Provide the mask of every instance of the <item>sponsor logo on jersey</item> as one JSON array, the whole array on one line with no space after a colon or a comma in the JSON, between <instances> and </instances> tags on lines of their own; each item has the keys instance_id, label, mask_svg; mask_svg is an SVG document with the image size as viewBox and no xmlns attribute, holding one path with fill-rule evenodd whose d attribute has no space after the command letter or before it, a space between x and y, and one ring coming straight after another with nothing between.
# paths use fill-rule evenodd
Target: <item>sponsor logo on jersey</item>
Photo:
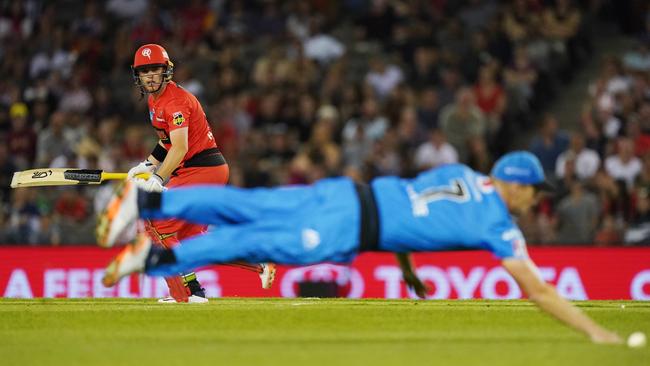
<instances>
[{"instance_id":1,"label":"sponsor logo on jersey","mask_svg":"<svg viewBox=\"0 0 650 366\"><path fill-rule=\"evenodd\" d=\"M185 121L185 119L182 113L180 112L174 112L172 115L173 118L172 119L173 124L177 126L182 126Z\"/></svg>"},{"instance_id":2,"label":"sponsor logo on jersey","mask_svg":"<svg viewBox=\"0 0 650 366\"><path fill-rule=\"evenodd\" d=\"M491 179L488 177L479 176L478 178L477 176L477 186L481 193L489 194L493 192L494 192L494 186Z\"/></svg>"},{"instance_id":3,"label":"sponsor logo on jersey","mask_svg":"<svg viewBox=\"0 0 650 366\"><path fill-rule=\"evenodd\" d=\"M321 240L320 235L317 230L312 229L308 228L302 230L302 240L304 249L309 251L314 249L321 244Z\"/></svg>"}]
</instances>

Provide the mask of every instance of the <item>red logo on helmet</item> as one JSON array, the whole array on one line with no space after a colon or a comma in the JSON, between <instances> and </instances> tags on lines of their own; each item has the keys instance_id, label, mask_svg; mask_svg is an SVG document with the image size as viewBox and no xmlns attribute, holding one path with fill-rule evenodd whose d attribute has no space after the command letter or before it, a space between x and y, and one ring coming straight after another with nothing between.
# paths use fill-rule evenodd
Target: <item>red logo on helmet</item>
<instances>
[{"instance_id":1,"label":"red logo on helmet","mask_svg":"<svg viewBox=\"0 0 650 366\"><path fill-rule=\"evenodd\" d=\"M168 54L165 49L161 46L156 44L147 44L142 46L137 50L135 54L133 67L136 68L143 66L152 65L170 65L171 63Z\"/></svg>"}]
</instances>

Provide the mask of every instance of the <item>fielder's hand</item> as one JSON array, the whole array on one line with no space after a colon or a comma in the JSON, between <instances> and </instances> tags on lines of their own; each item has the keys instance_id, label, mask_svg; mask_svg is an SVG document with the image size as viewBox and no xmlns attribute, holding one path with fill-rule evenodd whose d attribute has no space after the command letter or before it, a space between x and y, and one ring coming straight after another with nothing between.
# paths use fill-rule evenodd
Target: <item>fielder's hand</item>
<instances>
[{"instance_id":1,"label":"fielder's hand","mask_svg":"<svg viewBox=\"0 0 650 366\"><path fill-rule=\"evenodd\" d=\"M615 333L601 328L597 328L589 335L592 342L598 344L623 344L623 339L619 335Z\"/></svg>"},{"instance_id":2,"label":"fielder's hand","mask_svg":"<svg viewBox=\"0 0 650 366\"><path fill-rule=\"evenodd\" d=\"M419 297L423 299L427 297L427 293L431 291L431 288L423 283L413 272L408 273L404 273L403 278L408 288L414 291L417 295Z\"/></svg>"},{"instance_id":3,"label":"fielder's hand","mask_svg":"<svg viewBox=\"0 0 650 366\"><path fill-rule=\"evenodd\" d=\"M150 178L146 180L139 178L132 179L137 187L145 191L150 192L161 192L166 189L163 185L163 179L158 175L154 173L150 177Z\"/></svg>"},{"instance_id":4,"label":"fielder's hand","mask_svg":"<svg viewBox=\"0 0 650 366\"><path fill-rule=\"evenodd\" d=\"M150 174L150 175L154 173L156 169L156 166L152 163L147 160L145 160L129 170L127 174L127 179L132 179L136 176L140 174Z\"/></svg>"}]
</instances>

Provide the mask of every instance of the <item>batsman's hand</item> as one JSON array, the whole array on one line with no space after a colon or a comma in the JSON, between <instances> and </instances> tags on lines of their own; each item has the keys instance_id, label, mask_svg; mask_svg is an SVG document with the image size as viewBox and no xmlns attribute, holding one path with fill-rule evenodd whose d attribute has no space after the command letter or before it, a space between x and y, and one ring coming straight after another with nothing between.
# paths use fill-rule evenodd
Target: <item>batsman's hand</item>
<instances>
[{"instance_id":1,"label":"batsman's hand","mask_svg":"<svg viewBox=\"0 0 650 366\"><path fill-rule=\"evenodd\" d=\"M158 175L154 173L146 180L139 178L134 178L133 180L136 186L141 189L148 192L161 192L166 189L163 185L163 179Z\"/></svg>"},{"instance_id":2,"label":"batsman's hand","mask_svg":"<svg viewBox=\"0 0 650 366\"><path fill-rule=\"evenodd\" d=\"M403 278L408 288L409 288L417 294L417 296L423 299L426 298L427 294L432 290L429 286L425 285L417 276L414 272L403 272Z\"/></svg>"},{"instance_id":3,"label":"batsman's hand","mask_svg":"<svg viewBox=\"0 0 650 366\"><path fill-rule=\"evenodd\" d=\"M140 174L147 174L152 175L155 171L156 170L156 166L152 163L147 160L145 160L129 170L127 174L127 179L132 179L136 176Z\"/></svg>"}]
</instances>

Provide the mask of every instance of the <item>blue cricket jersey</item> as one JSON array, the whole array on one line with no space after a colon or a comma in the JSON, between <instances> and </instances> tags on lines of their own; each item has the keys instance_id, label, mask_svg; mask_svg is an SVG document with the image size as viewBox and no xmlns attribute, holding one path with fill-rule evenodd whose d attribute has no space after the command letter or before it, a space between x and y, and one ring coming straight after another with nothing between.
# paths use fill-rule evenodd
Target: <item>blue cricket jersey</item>
<instances>
[{"instance_id":1,"label":"blue cricket jersey","mask_svg":"<svg viewBox=\"0 0 650 366\"><path fill-rule=\"evenodd\" d=\"M383 177L373 180L371 184L376 200L380 225L379 242L379 249L385 251L402 252L419 251L439 251L465 249L482 249L491 251L498 258L518 257L523 258L527 257L525 239L509 213L505 204L496 191L489 177L476 172L464 165L454 164L423 172L414 179L403 179L395 177Z\"/></svg>"}]
</instances>

